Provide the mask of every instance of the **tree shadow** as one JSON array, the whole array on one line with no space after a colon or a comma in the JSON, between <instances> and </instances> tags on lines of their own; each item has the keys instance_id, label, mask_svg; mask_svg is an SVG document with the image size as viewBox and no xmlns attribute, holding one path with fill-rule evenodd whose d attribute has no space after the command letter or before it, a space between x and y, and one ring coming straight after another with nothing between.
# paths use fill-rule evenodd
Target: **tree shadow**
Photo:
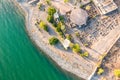
<instances>
[{"instance_id":1,"label":"tree shadow","mask_svg":"<svg viewBox=\"0 0 120 80\"><path fill-rule=\"evenodd\" d=\"M67 52L71 54L73 53L71 49L69 47L67 50L63 47L62 43L59 43L55 45L55 48L65 52Z\"/></svg>"}]
</instances>

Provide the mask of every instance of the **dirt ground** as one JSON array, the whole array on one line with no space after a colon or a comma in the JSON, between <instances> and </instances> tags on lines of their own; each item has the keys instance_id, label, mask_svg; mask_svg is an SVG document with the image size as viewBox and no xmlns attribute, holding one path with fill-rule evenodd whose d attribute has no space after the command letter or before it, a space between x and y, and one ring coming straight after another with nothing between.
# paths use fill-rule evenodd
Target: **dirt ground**
<instances>
[{"instance_id":1,"label":"dirt ground","mask_svg":"<svg viewBox=\"0 0 120 80\"><path fill-rule=\"evenodd\" d=\"M103 62L102 67L104 68L105 72L101 77L102 79L103 77L107 80L120 80L120 79L116 79L115 75L114 77L114 71L113 73L114 69L120 69L120 38L112 48L108 54L107 57L106 56Z\"/></svg>"},{"instance_id":2,"label":"dirt ground","mask_svg":"<svg viewBox=\"0 0 120 80\"><path fill-rule=\"evenodd\" d=\"M114 75L114 71L113 73L114 69L120 69L120 37L119 39L116 43L112 48L108 54L106 58L105 56L105 60L103 62L102 66L105 70L105 72L102 76L101 74L101 79L112 80L120 80L120 79L117 79ZM115 2L118 6L118 10L120 10L120 0L114 0ZM103 79L103 77L104 77L104 78Z\"/></svg>"}]
</instances>

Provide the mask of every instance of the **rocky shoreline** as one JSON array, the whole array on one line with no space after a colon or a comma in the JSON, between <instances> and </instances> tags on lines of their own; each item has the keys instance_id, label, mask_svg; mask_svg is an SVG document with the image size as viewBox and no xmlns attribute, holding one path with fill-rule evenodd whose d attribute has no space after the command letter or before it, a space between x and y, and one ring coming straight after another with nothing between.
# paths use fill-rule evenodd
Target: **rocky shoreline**
<instances>
[{"instance_id":1,"label":"rocky shoreline","mask_svg":"<svg viewBox=\"0 0 120 80\"><path fill-rule=\"evenodd\" d=\"M33 10L35 9L26 3L22 2L17 2L17 5L21 5L20 6L22 9L25 15L26 21L26 29L29 35L32 40L36 45L37 46L44 52L54 61L56 62L58 66L59 66L64 70L76 75L77 76L81 78L79 79L85 80L83 79L88 80L90 80L97 68L96 64L95 63L88 60L86 60L82 58L78 55L69 53L69 52L64 51L57 49L52 46L50 46L46 40L48 40L47 38L51 37L48 34L38 30L37 26L36 28L34 24L35 22L33 18L36 18L34 13L35 13L37 12L34 12L38 10ZM81 63L86 63L84 64Z\"/></svg>"}]
</instances>

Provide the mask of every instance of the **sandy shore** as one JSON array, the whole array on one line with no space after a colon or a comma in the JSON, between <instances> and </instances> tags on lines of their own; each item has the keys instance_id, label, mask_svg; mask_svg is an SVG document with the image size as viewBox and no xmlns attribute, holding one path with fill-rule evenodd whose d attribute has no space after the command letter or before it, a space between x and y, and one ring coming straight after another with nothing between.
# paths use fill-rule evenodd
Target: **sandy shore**
<instances>
[{"instance_id":1,"label":"sandy shore","mask_svg":"<svg viewBox=\"0 0 120 80\"><path fill-rule=\"evenodd\" d=\"M90 80L92 76L96 70L97 68L96 63L95 63L92 61L88 59L85 59L76 54L71 53L64 50L59 50L61 49L56 48L53 46L49 45L48 40L51 36L47 33L42 31L39 31L37 27L35 26L35 22L38 17L40 18L44 18L40 16L46 15L44 13L40 12L38 12L40 11L36 9L38 8L33 7L28 4L24 2L18 2L21 7L23 10L25 14L26 22L26 29L30 37L40 49L44 52L53 60L63 69L73 74L74 74L79 77L83 80L83 79L88 80Z\"/></svg>"}]
</instances>

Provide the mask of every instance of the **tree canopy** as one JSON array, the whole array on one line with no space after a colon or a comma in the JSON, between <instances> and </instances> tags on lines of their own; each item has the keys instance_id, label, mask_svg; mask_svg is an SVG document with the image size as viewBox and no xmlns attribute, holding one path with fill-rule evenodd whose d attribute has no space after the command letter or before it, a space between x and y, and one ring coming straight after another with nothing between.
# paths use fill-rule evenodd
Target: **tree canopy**
<instances>
[{"instance_id":1,"label":"tree canopy","mask_svg":"<svg viewBox=\"0 0 120 80\"><path fill-rule=\"evenodd\" d=\"M41 28L45 30L46 31L48 31L48 27L45 22L41 21L39 25L40 27Z\"/></svg>"},{"instance_id":2,"label":"tree canopy","mask_svg":"<svg viewBox=\"0 0 120 80\"><path fill-rule=\"evenodd\" d=\"M47 17L47 21L51 23L55 22L54 21L54 19L53 15L48 15Z\"/></svg>"},{"instance_id":3,"label":"tree canopy","mask_svg":"<svg viewBox=\"0 0 120 80\"><path fill-rule=\"evenodd\" d=\"M53 37L49 39L49 41L50 45L54 45L58 43L60 41L55 37Z\"/></svg>"},{"instance_id":4,"label":"tree canopy","mask_svg":"<svg viewBox=\"0 0 120 80\"><path fill-rule=\"evenodd\" d=\"M72 47L73 52L78 53L80 53L80 49L81 51L79 44L74 44L70 47Z\"/></svg>"},{"instance_id":5,"label":"tree canopy","mask_svg":"<svg viewBox=\"0 0 120 80\"><path fill-rule=\"evenodd\" d=\"M50 15L54 15L54 14L56 11L57 10L53 7L49 7L48 10L48 14Z\"/></svg>"},{"instance_id":6,"label":"tree canopy","mask_svg":"<svg viewBox=\"0 0 120 80\"><path fill-rule=\"evenodd\" d=\"M104 69L103 68L99 68L97 72L98 75L102 75L100 74L104 73Z\"/></svg>"}]
</instances>

